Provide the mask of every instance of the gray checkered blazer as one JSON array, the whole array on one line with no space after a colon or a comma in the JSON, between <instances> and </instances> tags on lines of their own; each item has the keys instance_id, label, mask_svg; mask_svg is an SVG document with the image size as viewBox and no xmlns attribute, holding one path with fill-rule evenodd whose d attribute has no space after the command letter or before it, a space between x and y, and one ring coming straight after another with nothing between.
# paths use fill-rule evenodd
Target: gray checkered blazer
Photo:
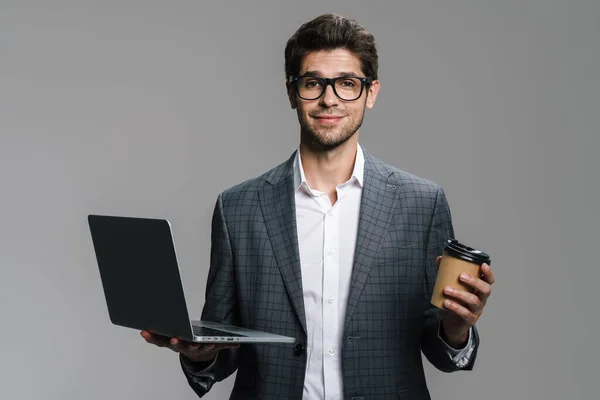
<instances>
[{"instance_id":1,"label":"gray checkered blazer","mask_svg":"<svg viewBox=\"0 0 600 400\"><path fill-rule=\"evenodd\" d=\"M429 302L437 271L435 260L447 239L454 236L449 208L442 187L385 164L365 152L365 172L359 224L341 355L343 373L344 399L429 399L420 352L440 371L451 372L459 369L448 356L438 334L440 314ZM181 356L183 371L192 389L201 397L215 383L238 371L230 399L288 399L301 400L306 363L306 325L295 216L292 155L287 161L259 177L234 186L219 195L212 220L211 260L202 319L223 322L294 337L298 344L244 344L239 349L220 351L215 379L199 376L192 371L203 369L207 365L193 364ZM476 349L468 365L461 369L471 370L476 357ZM479 337L475 328L473 338L477 350Z\"/></svg>"}]
</instances>

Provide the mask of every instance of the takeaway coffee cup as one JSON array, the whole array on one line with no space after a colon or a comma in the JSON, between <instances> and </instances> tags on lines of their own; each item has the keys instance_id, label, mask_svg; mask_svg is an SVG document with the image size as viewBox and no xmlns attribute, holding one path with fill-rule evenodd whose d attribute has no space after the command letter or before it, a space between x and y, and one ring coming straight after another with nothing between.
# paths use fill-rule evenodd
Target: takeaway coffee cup
<instances>
[{"instance_id":1,"label":"takeaway coffee cup","mask_svg":"<svg viewBox=\"0 0 600 400\"><path fill-rule=\"evenodd\" d=\"M482 264L486 263L489 265L491 261L489 255L479 250L474 249L453 239L449 239L444 247L432 296L431 303L440 309L444 309L443 303L446 298L450 298L444 292L444 288L448 286L469 292L472 292L471 288L462 282L459 278L460 274L464 272L476 277L480 277L480 269Z\"/></svg>"}]
</instances>

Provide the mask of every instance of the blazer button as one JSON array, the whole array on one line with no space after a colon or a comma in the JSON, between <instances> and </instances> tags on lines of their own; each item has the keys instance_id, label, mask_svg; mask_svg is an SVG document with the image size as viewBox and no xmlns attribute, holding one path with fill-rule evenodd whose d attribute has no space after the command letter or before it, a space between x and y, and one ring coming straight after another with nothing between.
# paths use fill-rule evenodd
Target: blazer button
<instances>
[{"instance_id":1,"label":"blazer button","mask_svg":"<svg viewBox=\"0 0 600 400\"><path fill-rule=\"evenodd\" d=\"M302 355L305 350L305 345L300 343L298 345L297 343L295 347L294 348L294 352L296 356L298 356Z\"/></svg>"}]
</instances>

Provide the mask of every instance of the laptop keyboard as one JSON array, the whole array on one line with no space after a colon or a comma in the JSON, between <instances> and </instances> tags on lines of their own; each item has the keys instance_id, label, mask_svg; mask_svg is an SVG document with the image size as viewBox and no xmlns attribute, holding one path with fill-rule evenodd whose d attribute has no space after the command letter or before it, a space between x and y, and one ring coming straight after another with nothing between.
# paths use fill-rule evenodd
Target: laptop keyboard
<instances>
[{"instance_id":1,"label":"laptop keyboard","mask_svg":"<svg viewBox=\"0 0 600 400\"><path fill-rule=\"evenodd\" d=\"M245 335L237 334L223 331L205 327L192 326L194 335L198 336L215 337L246 337Z\"/></svg>"}]
</instances>

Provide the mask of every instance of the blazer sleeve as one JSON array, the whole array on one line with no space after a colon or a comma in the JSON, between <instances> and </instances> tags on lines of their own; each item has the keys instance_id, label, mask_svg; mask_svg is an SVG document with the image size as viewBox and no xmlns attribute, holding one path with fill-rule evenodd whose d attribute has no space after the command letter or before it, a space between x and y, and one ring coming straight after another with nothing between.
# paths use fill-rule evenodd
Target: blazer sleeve
<instances>
[{"instance_id":1,"label":"blazer sleeve","mask_svg":"<svg viewBox=\"0 0 600 400\"><path fill-rule=\"evenodd\" d=\"M210 263L205 296L205 302L201 316L201 320L237 325L236 309L235 274L233 262L233 256L229 233L223 212L223 196L221 192L218 197L213 213L211 228L211 240ZM239 349L220 350L217 359L207 372L208 364L194 363L180 354L180 361L182 369L190 386L199 397L204 396L212 387L214 383L224 380L235 372L238 366L237 359Z\"/></svg>"},{"instance_id":2,"label":"blazer sleeve","mask_svg":"<svg viewBox=\"0 0 600 400\"><path fill-rule=\"evenodd\" d=\"M428 235L426 250L427 254L425 288L424 324L421 337L421 348L423 353L432 365L442 372L451 372L459 370L472 370L474 365L479 345L479 335L476 327L471 328L469 346L471 347L468 358L468 362L458 363L454 361L448 346L440 337L439 332L441 317L441 310L429 303L436 280L438 267L435 260L440 255L447 240L454 237L454 232L451 215L444 190L438 186L435 204Z\"/></svg>"}]
</instances>

